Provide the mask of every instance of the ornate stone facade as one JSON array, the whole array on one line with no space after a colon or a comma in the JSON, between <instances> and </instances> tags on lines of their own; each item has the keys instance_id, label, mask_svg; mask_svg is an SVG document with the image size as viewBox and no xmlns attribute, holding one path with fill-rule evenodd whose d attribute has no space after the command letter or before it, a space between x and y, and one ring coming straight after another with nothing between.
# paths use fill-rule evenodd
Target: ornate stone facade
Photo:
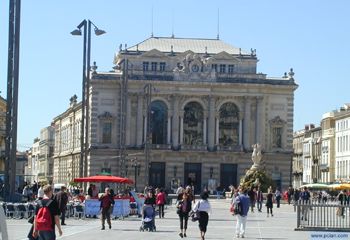
<instances>
[{"instance_id":1,"label":"ornate stone facade","mask_svg":"<svg viewBox=\"0 0 350 240\"><path fill-rule=\"evenodd\" d=\"M141 165L138 184L138 189L143 188L145 183L173 189L177 183L186 184L192 182L195 186L196 191L219 184L225 187L231 184L238 184L240 178L251 165L251 146L256 143L260 143L264 154L262 164L279 186L285 187L290 184L290 165L292 150L294 92L297 87L293 77L294 73L292 69L287 76L279 78L269 78L264 74L256 72L258 58L254 50L248 53L216 39L198 39L160 38L152 37L132 47L120 50L115 57L115 72L92 72L90 95L89 155L88 175L98 174L105 168L117 176L120 172L119 151L121 141L120 122L124 115L126 119L125 143L129 156L136 154ZM149 174L145 174L145 156L143 152L147 136L147 126L150 126L151 149L150 153ZM127 91L126 112L121 112L123 83L127 82ZM133 179L137 171L131 171L127 160L127 176ZM63 116L54 120L62 129L63 125L57 123L67 118ZM151 84L151 94L144 89ZM148 109L147 101L150 97L151 103ZM57 175L61 168L56 168ZM57 156L63 153L57 151ZM56 129L57 135L61 131Z\"/></svg>"}]
</instances>

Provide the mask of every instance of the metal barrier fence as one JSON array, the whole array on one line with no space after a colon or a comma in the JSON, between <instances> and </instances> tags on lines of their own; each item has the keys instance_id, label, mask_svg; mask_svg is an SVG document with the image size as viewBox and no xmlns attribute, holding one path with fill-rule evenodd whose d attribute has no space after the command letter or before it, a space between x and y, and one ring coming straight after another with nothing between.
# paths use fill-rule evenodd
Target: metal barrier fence
<instances>
[{"instance_id":1,"label":"metal barrier fence","mask_svg":"<svg viewBox=\"0 0 350 240\"><path fill-rule=\"evenodd\" d=\"M340 204L340 201L326 201L328 202L310 201L304 204L301 200L296 203L297 219L297 228L294 230L315 231L350 231L350 207L349 203Z\"/></svg>"}]
</instances>

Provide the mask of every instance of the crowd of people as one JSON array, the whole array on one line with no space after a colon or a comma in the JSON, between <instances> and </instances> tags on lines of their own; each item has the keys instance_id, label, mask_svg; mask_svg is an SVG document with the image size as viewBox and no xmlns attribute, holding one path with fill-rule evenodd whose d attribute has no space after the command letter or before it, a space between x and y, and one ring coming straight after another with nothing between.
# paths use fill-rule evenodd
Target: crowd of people
<instances>
[{"instance_id":1,"label":"crowd of people","mask_svg":"<svg viewBox=\"0 0 350 240\"><path fill-rule=\"evenodd\" d=\"M82 203L87 199L93 198L100 200L101 230L105 230L105 223L107 220L108 228L112 229L111 216L115 202L114 200L115 196L114 189L107 186L101 194L97 185L89 184L86 194L81 188L75 187L68 189L63 185L57 193L51 185L35 184L27 184L23 187L22 194L26 201L31 201L36 200L36 205L35 214L31 231L28 236L31 239L55 239L55 228L57 228L59 235L62 235L62 225L66 225L65 219L68 201L75 201ZM249 212L257 211L259 213L263 213L263 207L266 207L266 217L274 217L273 207L279 208L282 198L287 204L304 203L308 203L313 200L319 203L326 203L331 200L337 200L341 205L349 204L350 200L350 192L345 190L340 191L337 195L329 193L325 191L315 191L311 192L307 187L300 189L289 188L283 192L278 189L274 189L270 186L264 193L260 186L247 189L240 186L236 188L231 186L230 191L231 196L230 210L236 218L236 229L235 233L237 238L244 238L246 231L246 223ZM205 190L200 194L200 199L195 198L193 186L190 185L185 187L180 186L176 191L176 203L175 207L179 220L179 238L186 238L188 234L187 232L189 219L193 221L198 221L199 235L201 240L205 239L210 214L212 210L209 200L209 192ZM162 188L155 188L147 186L144 190L144 206L151 206L160 219L166 217L164 207L168 200L168 194L166 190ZM308 213L311 209L306 205L301 205L301 220L307 220ZM42 209L47 209L50 215L49 224L42 223L41 219L44 219ZM344 208L340 208L337 212L340 216L344 216ZM155 224L154 218L157 216L153 215L153 223ZM217 196L217 192L213 193Z\"/></svg>"}]
</instances>

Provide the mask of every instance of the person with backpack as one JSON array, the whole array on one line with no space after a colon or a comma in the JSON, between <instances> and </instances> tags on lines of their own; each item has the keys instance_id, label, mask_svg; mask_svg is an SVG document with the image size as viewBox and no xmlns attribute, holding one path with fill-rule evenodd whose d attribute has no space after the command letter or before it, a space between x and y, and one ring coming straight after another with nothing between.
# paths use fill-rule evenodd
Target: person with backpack
<instances>
[{"instance_id":1,"label":"person with backpack","mask_svg":"<svg viewBox=\"0 0 350 240\"><path fill-rule=\"evenodd\" d=\"M34 229L33 233L33 237L39 237L39 240L56 240L55 228L55 224L57 226L59 235L60 236L62 235L62 231L59 218L60 214L58 203L52 198L53 194L53 188L49 185L45 185L43 189L44 191L44 196L42 200L39 200L35 211L34 224L33 229Z\"/></svg>"},{"instance_id":2,"label":"person with backpack","mask_svg":"<svg viewBox=\"0 0 350 240\"><path fill-rule=\"evenodd\" d=\"M236 230L236 237L239 238L239 237L244 238L246 226L247 217L249 210L250 203L250 199L247 194L249 190L245 189L242 189L240 186L239 191L239 193L235 200L235 213L237 217Z\"/></svg>"}]
</instances>

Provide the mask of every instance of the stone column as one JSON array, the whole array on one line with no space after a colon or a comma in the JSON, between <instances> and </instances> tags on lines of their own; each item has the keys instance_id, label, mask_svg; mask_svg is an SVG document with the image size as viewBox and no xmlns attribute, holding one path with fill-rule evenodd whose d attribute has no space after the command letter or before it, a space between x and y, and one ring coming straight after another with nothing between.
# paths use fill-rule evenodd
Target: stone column
<instances>
[{"instance_id":1,"label":"stone column","mask_svg":"<svg viewBox=\"0 0 350 240\"><path fill-rule=\"evenodd\" d=\"M167 144L171 144L171 122L172 116L170 115L168 115L167 124Z\"/></svg>"},{"instance_id":2,"label":"stone column","mask_svg":"<svg viewBox=\"0 0 350 240\"><path fill-rule=\"evenodd\" d=\"M147 139L147 113L144 113L144 119L143 134L144 138L143 136L143 142L146 143Z\"/></svg>"},{"instance_id":3,"label":"stone column","mask_svg":"<svg viewBox=\"0 0 350 240\"><path fill-rule=\"evenodd\" d=\"M179 138L180 145L183 144L183 126L184 122L183 124L184 118L184 111L180 111L179 118L180 116L180 140Z\"/></svg>"},{"instance_id":4,"label":"stone column","mask_svg":"<svg viewBox=\"0 0 350 240\"><path fill-rule=\"evenodd\" d=\"M214 149L215 141L215 99L214 97L210 97L209 100L209 110L208 127L208 144L209 150L213 150Z\"/></svg>"},{"instance_id":5,"label":"stone column","mask_svg":"<svg viewBox=\"0 0 350 240\"><path fill-rule=\"evenodd\" d=\"M220 136L219 130L219 126L220 114L218 112L215 114L216 124L216 145L219 145L219 134Z\"/></svg>"},{"instance_id":6,"label":"stone column","mask_svg":"<svg viewBox=\"0 0 350 240\"><path fill-rule=\"evenodd\" d=\"M261 145L262 141L261 137L262 135L262 127L261 129L262 123L262 119L263 101L263 97L257 97L256 100L256 117L255 140L256 143L260 143Z\"/></svg>"},{"instance_id":7,"label":"stone column","mask_svg":"<svg viewBox=\"0 0 350 240\"><path fill-rule=\"evenodd\" d=\"M126 130L125 135L126 133L125 137L126 135L125 144L126 146L130 146L130 136L131 132L130 128L131 116L131 96L129 95L127 99L126 116Z\"/></svg>"},{"instance_id":8,"label":"stone column","mask_svg":"<svg viewBox=\"0 0 350 240\"><path fill-rule=\"evenodd\" d=\"M245 100L244 119L243 127L244 127L243 139L244 147L245 149L249 149L251 148L250 139L250 134L251 110L251 102L249 97L245 97Z\"/></svg>"},{"instance_id":9,"label":"stone column","mask_svg":"<svg viewBox=\"0 0 350 240\"><path fill-rule=\"evenodd\" d=\"M174 96L172 97L173 101L173 107L172 124L172 145L174 149L177 149L179 144L178 140L179 134L179 98L178 96Z\"/></svg>"},{"instance_id":10,"label":"stone column","mask_svg":"<svg viewBox=\"0 0 350 240\"><path fill-rule=\"evenodd\" d=\"M143 135L143 99L143 95L141 94L140 93L137 97L137 111L136 128L136 144L139 148L142 145L143 141L142 139Z\"/></svg>"},{"instance_id":11,"label":"stone column","mask_svg":"<svg viewBox=\"0 0 350 240\"><path fill-rule=\"evenodd\" d=\"M242 146L243 140L243 130L242 132L243 128L243 119L242 121L243 117L243 113L241 111L239 114L239 144L238 142L239 146Z\"/></svg>"},{"instance_id":12,"label":"stone column","mask_svg":"<svg viewBox=\"0 0 350 240\"><path fill-rule=\"evenodd\" d=\"M203 118L203 145L206 145L207 143L207 119L208 115L207 111L204 111Z\"/></svg>"}]
</instances>

